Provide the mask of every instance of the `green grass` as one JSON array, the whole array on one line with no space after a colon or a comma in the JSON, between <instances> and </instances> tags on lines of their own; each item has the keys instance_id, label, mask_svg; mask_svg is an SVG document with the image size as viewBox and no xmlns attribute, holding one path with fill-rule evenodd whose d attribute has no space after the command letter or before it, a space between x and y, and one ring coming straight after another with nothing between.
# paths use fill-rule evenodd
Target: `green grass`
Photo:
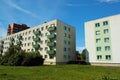
<instances>
[{"instance_id":1,"label":"green grass","mask_svg":"<svg viewBox=\"0 0 120 80\"><path fill-rule=\"evenodd\" d=\"M120 80L120 67L101 67L97 66L81 65L59 65L55 66L42 66L28 67L24 67L16 66L18 67L10 66L0 66L0 80Z\"/></svg>"}]
</instances>

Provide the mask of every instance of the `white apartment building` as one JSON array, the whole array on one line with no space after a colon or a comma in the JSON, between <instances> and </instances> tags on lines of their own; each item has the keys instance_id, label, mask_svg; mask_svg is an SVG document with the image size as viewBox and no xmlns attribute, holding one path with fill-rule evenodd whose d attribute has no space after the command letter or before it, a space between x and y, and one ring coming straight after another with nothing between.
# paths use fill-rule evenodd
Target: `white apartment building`
<instances>
[{"instance_id":1,"label":"white apartment building","mask_svg":"<svg viewBox=\"0 0 120 80\"><path fill-rule=\"evenodd\" d=\"M119 37L120 33L120 14L118 15L116 15L112 16L99 19L86 22L85 23L85 44L87 52L87 59L86 61L91 64L94 65L106 65L110 66L108 65L115 66L120 65L120 35Z\"/></svg>"},{"instance_id":2,"label":"white apartment building","mask_svg":"<svg viewBox=\"0 0 120 80\"><path fill-rule=\"evenodd\" d=\"M73 27L58 20L52 20L54 21L47 22L38 26L24 30L20 32L13 34L9 36L3 37L5 38L0 39L0 53L3 54L4 54L11 44L12 41L12 45L20 45L22 49L26 51L26 52L37 51L42 55L44 59L45 59L44 64L51 64L53 65L61 63L65 63L72 60L75 60L75 53L76 47L75 43L76 39L76 36L74 27Z\"/></svg>"}]
</instances>

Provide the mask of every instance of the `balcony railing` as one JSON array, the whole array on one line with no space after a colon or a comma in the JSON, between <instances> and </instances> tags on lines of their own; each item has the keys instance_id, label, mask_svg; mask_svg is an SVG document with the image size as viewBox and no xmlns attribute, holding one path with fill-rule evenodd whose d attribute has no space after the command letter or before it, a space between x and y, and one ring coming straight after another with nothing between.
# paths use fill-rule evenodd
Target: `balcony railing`
<instances>
[{"instance_id":1,"label":"balcony railing","mask_svg":"<svg viewBox=\"0 0 120 80\"><path fill-rule=\"evenodd\" d=\"M14 38L10 38L10 41L13 42L14 40Z\"/></svg>"},{"instance_id":2,"label":"balcony railing","mask_svg":"<svg viewBox=\"0 0 120 80\"><path fill-rule=\"evenodd\" d=\"M17 36L17 39L21 40L22 38L21 34L20 36Z\"/></svg>"},{"instance_id":3,"label":"balcony railing","mask_svg":"<svg viewBox=\"0 0 120 80\"><path fill-rule=\"evenodd\" d=\"M33 32L35 35L39 35L41 32L38 30L37 30Z\"/></svg>"},{"instance_id":4,"label":"balcony railing","mask_svg":"<svg viewBox=\"0 0 120 80\"><path fill-rule=\"evenodd\" d=\"M48 31L52 32L50 31L55 31L56 29L55 25L54 27L50 27L49 26Z\"/></svg>"},{"instance_id":5,"label":"balcony railing","mask_svg":"<svg viewBox=\"0 0 120 80\"><path fill-rule=\"evenodd\" d=\"M40 47L40 45L38 44L36 44L32 46L36 49L39 49Z\"/></svg>"},{"instance_id":6,"label":"balcony railing","mask_svg":"<svg viewBox=\"0 0 120 80\"><path fill-rule=\"evenodd\" d=\"M34 38L33 37L33 41L38 42L36 41L40 41L40 38L38 37Z\"/></svg>"},{"instance_id":7,"label":"balcony railing","mask_svg":"<svg viewBox=\"0 0 120 80\"><path fill-rule=\"evenodd\" d=\"M47 45L48 46L52 47L56 45L56 43L54 42L48 42Z\"/></svg>"},{"instance_id":8,"label":"balcony railing","mask_svg":"<svg viewBox=\"0 0 120 80\"><path fill-rule=\"evenodd\" d=\"M16 43L17 45L21 45L23 43L21 41L17 41Z\"/></svg>"},{"instance_id":9,"label":"balcony railing","mask_svg":"<svg viewBox=\"0 0 120 80\"><path fill-rule=\"evenodd\" d=\"M57 36L55 34L51 34L46 37L50 39L51 38L55 38Z\"/></svg>"},{"instance_id":10,"label":"balcony railing","mask_svg":"<svg viewBox=\"0 0 120 80\"><path fill-rule=\"evenodd\" d=\"M48 54L52 55L56 53L56 51L54 50L48 50L47 53Z\"/></svg>"}]
</instances>

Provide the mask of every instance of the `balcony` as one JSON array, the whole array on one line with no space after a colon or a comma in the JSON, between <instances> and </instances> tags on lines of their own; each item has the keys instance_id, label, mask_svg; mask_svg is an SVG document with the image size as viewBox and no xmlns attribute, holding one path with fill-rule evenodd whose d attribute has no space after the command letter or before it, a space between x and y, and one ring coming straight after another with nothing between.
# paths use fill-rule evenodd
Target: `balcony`
<instances>
[{"instance_id":1,"label":"balcony","mask_svg":"<svg viewBox=\"0 0 120 80\"><path fill-rule=\"evenodd\" d=\"M52 47L57 45L56 44L55 42L48 42L47 45L48 46Z\"/></svg>"},{"instance_id":2,"label":"balcony","mask_svg":"<svg viewBox=\"0 0 120 80\"><path fill-rule=\"evenodd\" d=\"M21 45L23 43L21 41L17 41L16 43L17 45Z\"/></svg>"},{"instance_id":3,"label":"balcony","mask_svg":"<svg viewBox=\"0 0 120 80\"><path fill-rule=\"evenodd\" d=\"M23 39L22 38L21 34L20 36L17 36L18 41L19 40Z\"/></svg>"},{"instance_id":4,"label":"balcony","mask_svg":"<svg viewBox=\"0 0 120 80\"><path fill-rule=\"evenodd\" d=\"M36 44L32 46L36 49L39 49L40 47L40 45L38 44Z\"/></svg>"},{"instance_id":5,"label":"balcony","mask_svg":"<svg viewBox=\"0 0 120 80\"><path fill-rule=\"evenodd\" d=\"M38 30L37 30L33 32L35 35L39 35L41 32Z\"/></svg>"},{"instance_id":6,"label":"balcony","mask_svg":"<svg viewBox=\"0 0 120 80\"><path fill-rule=\"evenodd\" d=\"M53 55L57 52L54 50L50 50L46 52L48 53L46 54Z\"/></svg>"},{"instance_id":7,"label":"balcony","mask_svg":"<svg viewBox=\"0 0 120 80\"><path fill-rule=\"evenodd\" d=\"M14 40L14 38L10 38L10 41L13 42Z\"/></svg>"},{"instance_id":8,"label":"balcony","mask_svg":"<svg viewBox=\"0 0 120 80\"><path fill-rule=\"evenodd\" d=\"M51 34L46 37L50 39L52 38L55 38L57 36L55 34Z\"/></svg>"},{"instance_id":9,"label":"balcony","mask_svg":"<svg viewBox=\"0 0 120 80\"><path fill-rule=\"evenodd\" d=\"M54 27L49 27L47 30L51 32L51 31L55 31L56 29L55 25Z\"/></svg>"},{"instance_id":10,"label":"balcony","mask_svg":"<svg viewBox=\"0 0 120 80\"><path fill-rule=\"evenodd\" d=\"M33 37L33 41L38 42L36 41L40 41L40 38L38 37L34 38Z\"/></svg>"}]
</instances>

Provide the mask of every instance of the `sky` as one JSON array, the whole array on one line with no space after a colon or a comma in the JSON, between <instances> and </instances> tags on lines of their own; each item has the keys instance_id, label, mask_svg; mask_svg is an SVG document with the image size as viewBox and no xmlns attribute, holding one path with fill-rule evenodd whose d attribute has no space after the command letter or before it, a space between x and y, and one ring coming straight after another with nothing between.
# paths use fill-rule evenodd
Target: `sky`
<instances>
[{"instance_id":1,"label":"sky","mask_svg":"<svg viewBox=\"0 0 120 80\"><path fill-rule=\"evenodd\" d=\"M75 27L76 31L76 48L80 53L85 47L85 40L84 27L84 23L88 21L93 20L100 18L109 16L113 15L120 14L120 0L0 0L0 37L2 37L6 36L8 25L9 24L11 23L26 24L30 27L34 27L43 23L47 21L52 21L50 20L58 19L62 21Z\"/></svg>"}]
</instances>

